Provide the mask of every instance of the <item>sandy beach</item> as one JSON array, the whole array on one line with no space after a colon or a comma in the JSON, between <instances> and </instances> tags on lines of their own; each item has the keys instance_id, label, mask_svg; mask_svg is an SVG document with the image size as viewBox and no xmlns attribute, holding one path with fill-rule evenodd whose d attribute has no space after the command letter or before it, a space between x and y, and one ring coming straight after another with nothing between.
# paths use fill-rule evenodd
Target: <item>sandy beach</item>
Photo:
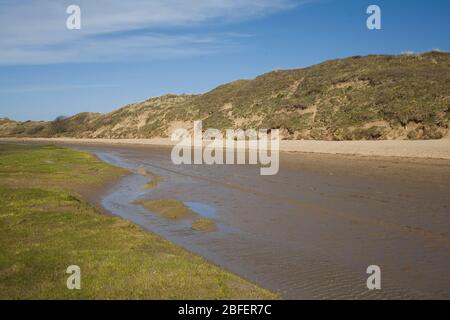
<instances>
[{"instance_id":1,"label":"sandy beach","mask_svg":"<svg viewBox=\"0 0 450 320\"><path fill-rule=\"evenodd\" d=\"M352 155L392 157L419 158L446 159L450 159L450 138L449 137L439 140L396 140L374 141L324 141L302 140L284 140L280 142L280 151L287 152L297 152ZM115 145L143 145L166 146L172 146L176 144L168 138L142 139L86 139L64 138L0 138L0 141L19 142L37 142L60 143L92 144Z\"/></svg>"}]
</instances>

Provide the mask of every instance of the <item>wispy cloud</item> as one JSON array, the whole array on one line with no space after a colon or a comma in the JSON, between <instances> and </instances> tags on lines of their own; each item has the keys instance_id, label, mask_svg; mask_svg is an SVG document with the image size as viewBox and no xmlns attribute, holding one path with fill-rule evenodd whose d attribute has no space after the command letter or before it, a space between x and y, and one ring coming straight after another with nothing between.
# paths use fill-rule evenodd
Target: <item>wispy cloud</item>
<instances>
[{"instance_id":1,"label":"wispy cloud","mask_svg":"<svg viewBox=\"0 0 450 320\"><path fill-rule=\"evenodd\" d=\"M110 0L32 0L5 0L0 2L0 64L33 64L116 60L131 57L155 58L209 53L221 50L225 47L237 45L242 35L233 33L209 33L200 27L220 23L230 23L258 17L294 7L304 1L284 0ZM66 30L66 7L75 3L81 7L82 30ZM198 27L193 30L192 26Z\"/></svg>"}]
</instances>

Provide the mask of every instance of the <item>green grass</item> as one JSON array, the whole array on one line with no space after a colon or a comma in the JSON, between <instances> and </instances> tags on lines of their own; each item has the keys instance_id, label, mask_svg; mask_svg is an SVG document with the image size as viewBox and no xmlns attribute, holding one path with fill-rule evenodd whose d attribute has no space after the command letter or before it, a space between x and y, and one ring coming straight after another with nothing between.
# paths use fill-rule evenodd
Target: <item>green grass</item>
<instances>
[{"instance_id":1,"label":"green grass","mask_svg":"<svg viewBox=\"0 0 450 320\"><path fill-rule=\"evenodd\" d=\"M144 185L144 189L153 189L157 187L161 181L161 177L160 176L155 174L151 174L151 180L147 183Z\"/></svg>"},{"instance_id":2,"label":"green grass","mask_svg":"<svg viewBox=\"0 0 450 320\"><path fill-rule=\"evenodd\" d=\"M81 187L96 188L109 179L124 174L123 170L110 166L85 153L54 147L0 145L0 299L206 299L277 298L277 296L217 267L165 240L119 218L103 215L70 191ZM81 269L81 290L68 290L65 285L68 276L65 272L69 265L78 265Z\"/></svg>"},{"instance_id":3,"label":"green grass","mask_svg":"<svg viewBox=\"0 0 450 320\"><path fill-rule=\"evenodd\" d=\"M144 200L137 202L147 209L158 214L167 219L173 220L186 219L184 218L194 217L195 213L187 207L181 201L174 199L159 199L157 200Z\"/></svg>"},{"instance_id":4,"label":"green grass","mask_svg":"<svg viewBox=\"0 0 450 320\"><path fill-rule=\"evenodd\" d=\"M31 186L62 187L70 190L81 189L87 187L98 187L110 179L126 173L125 169L110 166L96 159L93 155L60 147L50 146L0 145L0 181L1 185L17 186Z\"/></svg>"},{"instance_id":5,"label":"green grass","mask_svg":"<svg viewBox=\"0 0 450 320\"><path fill-rule=\"evenodd\" d=\"M202 218L195 212L186 206L182 201L175 199L158 199L156 200L138 200L136 203L141 205L145 208L151 212L158 214L163 217L169 220L179 220L188 219L193 221L191 225L192 229L198 231L208 232L217 231L217 227L214 221L210 219Z\"/></svg>"},{"instance_id":6,"label":"green grass","mask_svg":"<svg viewBox=\"0 0 450 320\"><path fill-rule=\"evenodd\" d=\"M201 219L198 219L192 223L192 229L199 231L209 232L216 231L217 229L217 227L214 221L210 219L203 218L199 218Z\"/></svg>"},{"instance_id":7,"label":"green grass","mask_svg":"<svg viewBox=\"0 0 450 320\"><path fill-rule=\"evenodd\" d=\"M135 173L145 176L151 177L150 178L150 180L144 185L144 189L153 189L157 187L161 181L161 177L158 175L152 172L146 170L142 168L135 170Z\"/></svg>"}]
</instances>

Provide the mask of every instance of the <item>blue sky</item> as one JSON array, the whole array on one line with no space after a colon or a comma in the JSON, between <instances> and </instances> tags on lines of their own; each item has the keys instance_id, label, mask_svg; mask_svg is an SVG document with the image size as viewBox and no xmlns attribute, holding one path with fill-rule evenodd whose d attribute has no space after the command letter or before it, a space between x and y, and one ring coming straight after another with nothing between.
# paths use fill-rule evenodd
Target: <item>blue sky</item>
<instances>
[{"instance_id":1,"label":"blue sky","mask_svg":"<svg viewBox=\"0 0 450 320\"><path fill-rule=\"evenodd\" d=\"M0 116L18 120L49 120L61 115L71 115L82 111L107 112L129 103L168 93L201 93L227 82L242 78L251 78L271 70L304 67L327 60L355 55L378 54L399 54L403 52L422 52L435 49L450 51L450 0L371 0L311 0L305 1L283 0L99 0L95 1L85 0L0 0ZM380 5L382 12L382 30L368 30L366 26L366 9L371 4ZM78 4L81 9L82 29L68 31L65 26L68 15L65 11L68 4Z\"/></svg>"}]
</instances>

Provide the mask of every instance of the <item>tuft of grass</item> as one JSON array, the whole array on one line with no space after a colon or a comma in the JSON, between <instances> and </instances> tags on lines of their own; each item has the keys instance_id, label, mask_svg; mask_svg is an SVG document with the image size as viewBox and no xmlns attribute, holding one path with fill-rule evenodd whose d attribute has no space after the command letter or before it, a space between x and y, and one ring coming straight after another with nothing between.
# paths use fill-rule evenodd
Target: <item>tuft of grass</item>
<instances>
[{"instance_id":1,"label":"tuft of grass","mask_svg":"<svg viewBox=\"0 0 450 320\"><path fill-rule=\"evenodd\" d=\"M185 206L183 202L175 199L159 199L157 200L147 200L149 201L144 200L139 202L142 206L149 210L158 214L167 219L176 220L190 218L194 217L196 214L191 210Z\"/></svg>"},{"instance_id":2,"label":"tuft of grass","mask_svg":"<svg viewBox=\"0 0 450 320\"><path fill-rule=\"evenodd\" d=\"M136 173L140 175L144 175L145 176L149 174L149 173L146 169L140 168L134 171L136 172Z\"/></svg>"},{"instance_id":3,"label":"tuft of grass","mask_svg":"<svg viewBox=\"0 0 450 320\"><path fill-rule=\"evenodd\" d=\"M109 179L123 175L124 171L104 163L87 153L56 147L0 145L0 299L271 299L277 296L215 266L158 236L147 232L126 220L100 214L93 206L81 200L70 191L81 185L87 188L96 188ZM69 265L78 265L81 269L81 290L68 290L66 286L67 277L66 270Z\"/></svg>"},{"instance_id":4,"label":"tuft of grass","mask_svg":"<svg viewBox=\"0 0 450 320\"><path fill-rule=\"evenodd\" d=\"M151 177L151 180L147 183L144 185L144 189L152 189L156 187L161 181L161 177L160 176L149 171L143 168L138 168L140 169L135 170L136 173L142 175Z\"/></svg>"},{"instance_id":5,"label":"tuft of grass","mask_svg":"<svg viewBox=\"0 0 450 320\"><path fill-rule=\"evenodd\" d=\"M152 189L157 187L161 181L161 177L160 176L150 172L151 180L144 185L144 188L147 189Z\"/></svg>"},{"instance_id":6,"label":"tuft of grass","mask_svg":"<svg viewBox=\"0 0 450 320\"><path fill-rule=\"evenodd\" d=\"M212 232L217 230L217 227L214 221L209 219L204 218L200 218L193 222L192 227L192 229L199 231L208 232Z\"/></svg>"}]
</instances>

